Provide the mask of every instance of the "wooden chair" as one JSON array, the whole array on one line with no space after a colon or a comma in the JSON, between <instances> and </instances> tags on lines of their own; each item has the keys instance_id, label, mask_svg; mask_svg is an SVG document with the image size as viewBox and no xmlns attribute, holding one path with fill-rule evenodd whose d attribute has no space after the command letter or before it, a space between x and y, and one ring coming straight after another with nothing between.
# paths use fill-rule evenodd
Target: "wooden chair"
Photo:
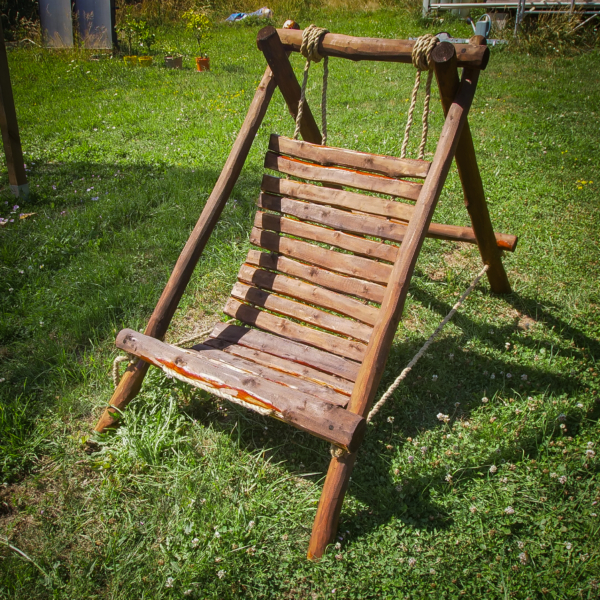
<instances>
[{"instance_id":1,"label":"wooden chair","mask_svg":"<svg viewBox=\"0 0 600 600\"><path fill-rule=\"evenodd\" d=\"M505 293L511 290L501 260L501 249L515 250L516 237L493 233L467 121L480 70L486 67L490 51L476 39L469 45L438 44L432 55L446 118L433 161L403 159L319 145L322 138L309 108L305 106L301 126L302 142L272 134L264 167L295 179L264 175L251 240L252 245L223 311L242 325L220 323L205 342L187 350L161 342L197 262L236 181L277 85L295 118L301 90L286 54L299 49L303 32L266 27L258 34L258 44L269 65L259 86L247 116L223 170L197 224L181 254L144 334L127 329L118 334L116 346L142 359L130 364L96 428L100 433L116 424L115 408L121 410L138 393L149 364L195 386L288 423L332 443L338 450L333 455L318 508L308 554L312 558L320 557L335 534L342 502L358 449L366 429L365 417L373 402L401 314L417 258L425 236L478 244L493 292ZM413 41L366 39L328 34L321 41L319 53L354 60L410 62ZM453 158L457 163L473 228L430 223ZM465 67L460 82L457 67ZM392 199L368 195L374 193L385 195Z\"/></svg>"}]
</instances>

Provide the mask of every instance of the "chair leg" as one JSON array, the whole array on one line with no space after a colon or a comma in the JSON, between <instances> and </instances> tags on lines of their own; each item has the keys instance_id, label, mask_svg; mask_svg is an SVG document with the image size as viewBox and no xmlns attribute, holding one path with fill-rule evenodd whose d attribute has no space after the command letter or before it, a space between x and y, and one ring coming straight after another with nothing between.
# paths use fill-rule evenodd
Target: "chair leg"
<instances>
[{"instance_id":1,"label":"chair leg","mask_svg":"<svg viewBox=\"0 0 600 600\"><path fill-rule=\"evenodd\" d=\"M356 459L356 452L351 454L346 453L340 458L332 458L325 481L313 527L307 557L311 560L317 560L321 558L328 544L332 542L337 531L338 522L344 498Z\"/></svg>"}]
</instances>

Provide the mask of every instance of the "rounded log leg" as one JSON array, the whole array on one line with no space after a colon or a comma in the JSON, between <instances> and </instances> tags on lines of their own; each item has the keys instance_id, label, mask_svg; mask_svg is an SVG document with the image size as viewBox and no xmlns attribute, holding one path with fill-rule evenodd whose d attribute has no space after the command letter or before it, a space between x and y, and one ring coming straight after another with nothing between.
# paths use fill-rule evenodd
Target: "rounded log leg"
<instances>
[{"instance_id":1,"label":"rounded log leg","mask_svg":"<svg viewBox=\"0 0 600 600\"><path fill-rule=\"evenodd\" d=\"M316 560L321 558L328 544L332 542L337 531L338 522L344 498L356 459L356 452L351 454L346 453L340 458L332 458L325 481L313 527L307 556L309 560Z\"/></svg>"},{"instance_id":2,"label":"rounded log leg","mask_svg":"<svg viewBox=\"0 0 600 600\"><path fill-rule=\"evenodd\" d=\"M117 411L113 407L122 410L139 392L149 366L145 361L139 360L128 367L114 393L107 408L98 422L95 428L96 432L104 433L107 429L118 425L119 415Z\"/></svg>"}]
</instances>

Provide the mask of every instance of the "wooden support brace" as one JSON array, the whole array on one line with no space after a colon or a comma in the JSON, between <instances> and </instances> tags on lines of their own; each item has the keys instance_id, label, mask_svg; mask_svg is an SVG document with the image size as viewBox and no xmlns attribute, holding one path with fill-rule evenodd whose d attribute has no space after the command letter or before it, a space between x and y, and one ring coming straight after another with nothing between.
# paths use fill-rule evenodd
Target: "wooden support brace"
<instances>
[{"instance_id":1,"label":"wooden support brace","mask_svg":"<svg viewBox=\"0 0 600 600\"><path fill-rule=\"evenodd\" d=\"M237 180L265 114L277 84L270 68L267 68L257 89L254 98L225 165L205 206L177 262L146 328L145 334L160 340L164 337L195 267L216 224ZM136 396L140 389L149 365L143 361L135 361L126 371L112 397L109 405L95 427L95 431L102 432L117 423L117 409L121 410Z\"/></svg>"},{"instance_id":2,"label":"wooden support brace","mask_svg":"<svg viewBox=\"0 0 600 600\"><path fill-rule=\"evenodd\" d=\"M19 131L13 95L6 50L2 28L0 25L0 125L9 178L9 183L12 193L18 197L28 197L29 190L25 171Z\"/></svg>"},{"instance_id":3,"label":"wooden support brace","mask_svg":"<svg viewBox=\"0 0 600 600\"><path fill-rule=\"evenodd\" d=\"M391 274L381 308L379 318L375 326L352 393L348 410L364 417L371 406L384 371L385 365L403 308L411 279L420 250L452 162L475 92L479 71L473 70L466 73L446 117L431 167L420 194ZM320 558L335 534L344 495L355 458L351 455L346 457L332 459L319 504L308 551L309 558ZM442 57L434 58L434 67L437 74L446 71L456 71L456 54L453 46L452 51Z\"/></svg>"},{"instance_id":4,"label":"wooden support brace","mask_svg":"<svg viewBox=\"0 0 600 600\"><path fill-rule=\"evenodd\" d=\"M472 137L468 122L466 122L463 129L457 146L455 158L464 193L465 205L469 214L474 232L483 262L490 266L487 274L491 289L496 293L511 293L511 287L501 259L501 251L498 247L485 198L483 184L477 163ZM452 69L436 70L436 77L438 82L444 114L447 115L460 84L457 69ZM443 42L436 47L431 55L433 59L442 60L453 52L453 46L447 42ZM471 69L465 68L463 78L472 77L473 73ZM475 35L471 42L479 43L481 38L485 44L485 38Z\"/></svg>"}]
</instances>

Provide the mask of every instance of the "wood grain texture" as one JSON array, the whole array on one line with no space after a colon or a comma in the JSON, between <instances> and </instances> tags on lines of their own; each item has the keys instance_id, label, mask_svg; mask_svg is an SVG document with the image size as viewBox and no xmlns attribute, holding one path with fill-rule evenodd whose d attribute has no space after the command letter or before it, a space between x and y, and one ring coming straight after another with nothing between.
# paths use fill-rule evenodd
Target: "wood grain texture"
<instances>
[{"instance_id":1,"label":"wood grain texture","mask_svg":"<svg viewBox=\"0 0 600 600\"><path fill-rule=\"evenodd\" d=\"M360 362L364 357L366 348L364 344L304 326L289 320L240 302L233 298L229 298L223 310L224 313L246 324L254 326L265 331L279 335L287 339L310 345L330 353Z\"/></svg>"},{"instance_id":2,"label":"wood grain texture","mask_svg":"<svg viewBox=\"0 0 600 600\"><path fill-rule=\"evenodd\" d=\"M239 300L267 310L328 331L351 337L362 342L368 342L372 329L371 327L353 320L332 314L301 302L294 301L278 295L238 281L233 287L231 296Z\"/></svg>"},{"instance_id":3,"label":"wood grain texture","mask_svg":"<svg viewBox=\"0 0 600 600\"><path fill-rule=\"evenodd\" d=\"M295 258L297 260L305 262L342 274L386 285L392 269L390 265L373 261L363 257L350 255L330 250L305 242L280 236L272 232L259 229L255 227L251 232L250 239L251 243L264 249Z\"/></svg>"},{"instance_id":4,"label":"wood grain texture","mask_svg":"<svg viewBox=\"0 0 600 600\"><path fill-rule=\"evenodd\" d=\"M412 62L412 52L415 42L411 40L403 40L354 37L340 34L328 33L322 39L318 47L319 55L344 58L356 61L365 60L374 61L397 62L409 64ZM455 44L455 48L460 67L469 66L479 69L485 69L489 60L489 49L484 47L476 47L465 44ZM278 29L281 41L287 49L299 52L302 40L303 30L288 30Z\"/></svg>"},{"instance_id":5,"label":"wood grain texture","mask_svg":"<svg viewBox=\"0 0 600 600\"><path fill-rule=\"evenodd\" d=\"M333 184L350 187L376 193L380 193L412 200L417 200L422 184L413 182L389 178L382 175L368 174L341 168L321 166L276 154L269 151L266 155L264 164L266 168L296 177L326 184Z\"/></svg>"},{"instance_id":6,"label":"wood grain texture","mask_svg":"<svg viewBox=\"0 0 600 600\"><path fill-rule=\"evenodd\" d=\"M510 293L511 287L502 262L498 241L494 233L487 205L482 181L477 162L472 136L467 122L464 127L457 148L455 158L464 193L465 204L470 217L474 233L482 259L483 263L489 265L487 276L492 290L496 293ZM440 92L443 110L446 115L450 109L454 95L459 86L459 79L455 68L445 68L437 70L436 75ZM517 239L513 235L513 241L507 249L515 250ZM465 75L472 78L472 74L467 71ZM437 47L434 52L444 52Z\"/></svg>"},{"instance_id":7,"label":"wood grain texture","mask_svg":"<svg viewBox=\"0 0 600 600\"><path fill-rule=\"evenodd\" d=\"M359 363L320 350L313 347L258 330L224 323L216 325L210 337L215 339L222 340L269 354L303 365L343 378L353 383L358 373Z\"/></svg>"},{"instance_id":8,"label":"wood grain texture","mask_svg":"<svg viewBox=\"0 0 600 600\"><path fill-rule=\"evenodd\" d=\"M224 167L190 236L176 263L165 288L153 312L145 332L146 335L159 339L163 338L199 259L237 180L265 114L276 86L271 70L267 68L253 98L251 105ZM128 367L110 401L109 405L121 410L136 396L140 389L148 367L146 363L140 363ZM101 432L116 424L118 411L108 407L96 425L95 430Z\"/></svg>"},{"instance_id":9,"label":"wood grain texture","mask_svg":"<svg viewBox=\"0 0 600 600\"><path fill-rule=\"evenodd\" d=\"M277 383L245 372L237 366L202 357L202 352L177 348L126 328L117 336L116 346L160 368L176 378L278 419L344 448L355 448L364 434L365 425L364 420L336 405L301 392L281 383ZM216 352L213 348L207 347L207 352Z\"/></svg>"},{"instance_id":10,"label":"wood grain texture","mask_svg":"<svg viewBox=\"0 0 600 600\"><path fill-rule=\"evenodd\" d=\"M329 270L300 262L281 255L262 252L255 250L250 250L246 259L247 263L284 273L344 294L349 294L372 302L381 303L385 292L385 287L368 281L338 274Z\"/></svg>"},{"instance_id":11,"label":"wood grain texture","mask_svg":"<svg viewBox=\"0 0 600 600\"><path fill-rule=\"evenodd\" d=\"M300 140L296 140L275 134L271 134L270 138L269 149L277 154L283 154L317 163L324 166L338 166L376 173L394 178L410 177L422 179L426 177L431 163L423 160L405 159L390 156L373 154L340 148L319 145Z\"/></svg>"},{"instance_id":12,"label":"wood grain texture","mask_svg":"<svg viewBox=\"0 0 600 600\"><path fill-rule=\"evenodd\" d=\"M204 344L213 347L217 348L223 351L267 367L278 372L288 373L297 377L316 383L321 386L327 387L345 396L350 396L353 386L352 382L337 376L326 373L299 363L284 359L280 357L243 346L221 339L212 339L205 340Z\"/></svg>"},{"instance_id":13,"label":"wood grain texture","mask_svg":"<svg viewBox=\"0 0 600 600\"><path fill-rule=\"evenodd\" d=\"M264 229L330 245L372 259L379 259L393 262L397 255L398 250L397 246L391 245L342 232L337 230L307 223L268 213L257 212L254 223L257 228Z\"/></svg>"},{"instance_id":14,"label":"wood grain texture","mask_svg":"<svg viewBox=\"0 0 600 600\"><path fill-rule=\"evenodd\" d=\"M238 274L238 280L251 285L288 296L353 318L363 323L373 326L376 322L378 311L375 307L365 304L346 295L339 293L283 275L257 268L243 263Z\"/></svg>"}]
</instances>

